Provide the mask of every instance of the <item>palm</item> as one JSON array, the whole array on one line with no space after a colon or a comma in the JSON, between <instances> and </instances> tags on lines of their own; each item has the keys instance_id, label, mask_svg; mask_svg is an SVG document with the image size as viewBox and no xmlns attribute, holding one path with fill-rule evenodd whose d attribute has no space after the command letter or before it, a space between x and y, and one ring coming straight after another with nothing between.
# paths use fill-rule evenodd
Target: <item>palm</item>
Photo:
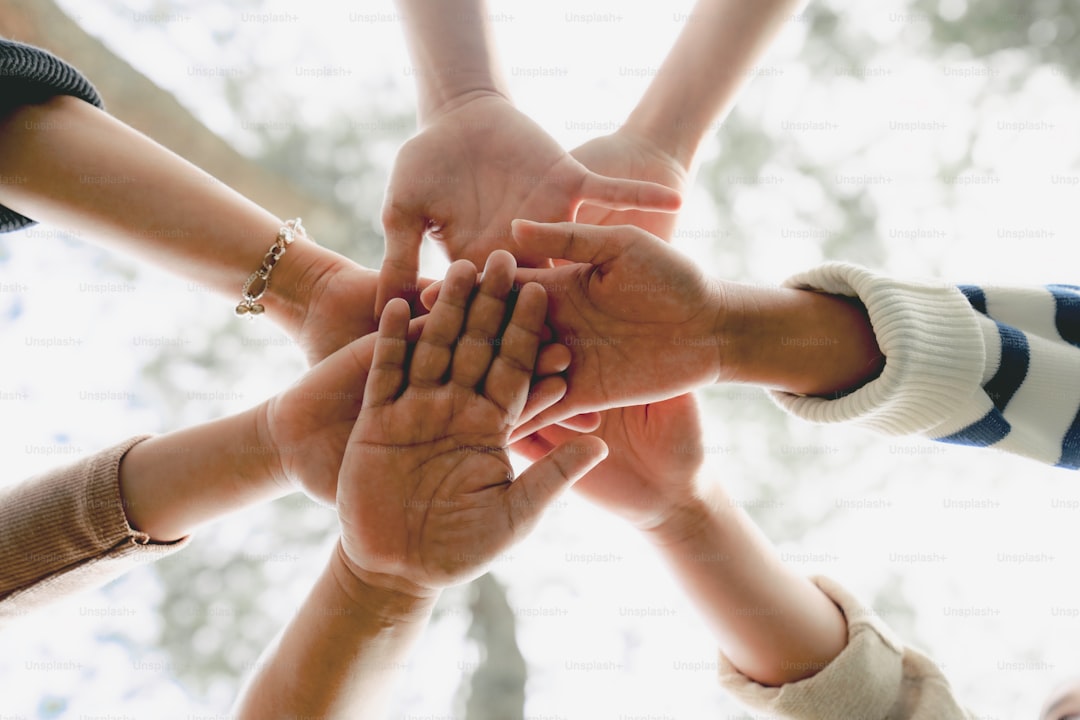
<instances>
[{"instance_id":1,"label":"palm","mask_svg":"<svg viewBox=\"0 0 1080 720\"><path fill-rule=\"evenodd\" d=\"M298 383L270 401L267 415L268 447L278 447L283 472L288 482L298 484L308 495L321 502L332 505L335 501L338 473L349 437L361 409L364 388L375 344L375 335L369 335L333 354L310 371Z\"/></svg>"},{"instance_id":2,"label":"palm","mask_svg":"<svg viewBox=\"0 0 1080 720\"><path fill-rule=\"evenodd\" d=\"M386 200L387 211L425 219L427 233L443 245L451 259L468 259L479 267L492 250L509 245L509 221L520 216L561 220L571 218L576 210L573 198L586 172L546 133L505 101L484 96L447 113L402 148L392 174Z\"/></svg>"},{"instance_id":3,"label":"palm","mask_svg":"<svg viewBox=\"0 0 1080 720\"><path fill-rule=\"evenodd\" d=\"M529 531L545 505L601 458L604 449L595 442L561 447L514 479L506 449L510 431L526 407L547 305L544 289L532 283L521 288L508 319L507 308L516 269L512 256L502 251L491 256L478 291L473 292L477 272L470 262L453 263L418 341L412 349L406 341L408 310L400 299L389 302L383 314L362 408L342 463L337 494L343 549L357 575L398 578L420 588L436 589L480 575L490 560Z\"/></svg>"},{"instance_id":4,"label":"palm","mask_svg":"<svg viewBox=\"0 0 1080 720\"><path fill-rule=\"evenodd\" d=\"M633 135L623 128L613 134L593 139L573 150L571 154L590 170L602 175L654 182L682 193L687 183L687 173L677 161L644 139ZM634 225L664 240L671 240L677 220L677 214L634 210L615 210L584 202L578 211L576 221L585 224L614 226L619 225Z\"/></svg>"},{"instance_id":5,"label":"palm","mask_svg":"<svg viewBox=\"0 0 1080 720\"><path fill-rule=\"evenodd\" d=\"M640 528L653 527L663 520L674 506L694 492L694 479L702 461L701 431L696 402L692 395L687 394L663 402L612 409L603 413L601 426L592 434L604 441L611 451L608 457L574 485L574 489L588 499ZM548 452L552 445L569 440L578 434L556 424L541 430L514 446L530 459Z\"/></svg>"},{"instance_id":6,"label":"palm","mask_svg":"<svg viewBox=\"0 0 1080 720\"><path fill-rule=\"evenodd\" d=\"M505 412L471 390L446 387L432 403L430 390L410 388L392 405L362 410L356 429L358 440L349 455L362 458L366 482L356 483L356 493L351 495L348 504L361 510L350 517L355 524L354 549L365 557L400 558L397 562L410 568L408 580L426 587L440 587L471 579L477 567L491 560L514 540L503 505L503 495L514 475L505 448L509 432Z\"/></svg>"},{"instance_id":7,"label":"palm","mask_svg":"<svg viewBox=\"0 0 1080 720\"><path fill-rule=\"evenodd\" d=\"M597 264L575 264L540 270L519 270L519 279L539 281L549 287L549 323L573 355L567 393L561 410L587 411L662 400L689 391L696 386L716 379L715 318L708 316L715 288L694 263L656 238L634 228L597 229L590 238L588 226L525 226L519 226L521 244L541 248L555 258L582 253L569 259L597 258ZM614 241L629 238L629 242Z\"/></svg>"}]
</instances>

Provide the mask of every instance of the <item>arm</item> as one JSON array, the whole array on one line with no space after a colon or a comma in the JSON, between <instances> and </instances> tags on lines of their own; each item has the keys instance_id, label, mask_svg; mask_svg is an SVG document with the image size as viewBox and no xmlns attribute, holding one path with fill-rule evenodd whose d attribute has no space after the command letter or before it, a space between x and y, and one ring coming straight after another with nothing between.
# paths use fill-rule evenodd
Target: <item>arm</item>
<instances>
[{"instance_id":1,"label":"arm","mask_svg":"<svg viewBox=\"0 0 1080 720\"><path fill-rule=\"evenodd\" d=\"M703 455L701 429L693 396L686 395L662 402L607 411L597 433L611 449L607 458L573 486L575 491L634 525L655 546L674 577L691 598L720 647L720 679L724 689L745 704L771 717L810 720L825 718L940 718L944 720L969 720L936 665L922 654L904 647L876 616L838 585L822 578L810 582L784 565L769 542L718 483L701 475ZM574 433L554 425L519 442L514 448L531 458L547 452L554 443L568 441Z\"/></svg>"},{"instance_id":2,"label":"arm","mask_svg":"<svg viewBox=\"0 0 1080 720\"><path fill-rule=\"evenodd\" d=\"M382 218L387 238L375 312L379 312L393 296L415 296L421 239L427 234L442 244L452 259L468 259L479 266L493 250L510 247L509 222L517 216L549 221L573 219L582 201L617 209L636 207L673 212L681 203L677 193L654 183L609 178L590 172L536 124L514 108L493 57L485 4L479 0L442 1L398 0L418 80L420 133L402 147L395 161L384 201ZM548 259L521 253L518 261L532 266Z\"/></svg>"},{"instance_id":3,"label":"arm","mask_svg":"<svg viewBox=\"0 0 1080 720\"><path fill-rule=\"evenodd\" d=\"M572 151L573 156L594 172L611 176L656 182L681 192L684 188L699 145L715 128L715 122L729 111L751 72L785 21L802 4L802 0L699 0L685 22L684 28L647 89L622 127L612 134L590 140ZM636 225L664 239L671 239L677 217L673 214L611 210L586 203L579 211L577 222L601 225Z\"/></svg>"},{"instance_id":4,"label":"arm","mask_svg":"<svg viewBox=\"0 0 1080 720\"><path fill-rule=\"evenodd\" d=\"M0 617L33 609L57 597L106 582L140 563L149 562L178 549L197 527L254 504L270 500L299 488L318 500L333 504L337 492L338 472L364 397L362 389L372 363L376 335L369 335L347 345L316 366L292 387L254 408L232 416L147 439L137 439L4 490L0 496ZM535 384L520 417L529 419L560 398L566 386L560 377L548 377L566 368L568 351L557 345L547 345L537 353ZM501 252L487 266L486 274L513 276L513 259ZM418 317L409 325L409 337L415 340L426 320Z\"/></svg>"},{"instance_id":5,"label":"arm","mask_svg":"<svg viewBox=\"0 0 1080 720\"><path fill-rule=\"evenodd\" d=\"M494 53L494 43L485 0L446 0L437 4L421 0L396 0L402 17L408 49L413 62L418 94L418 118L421 129L430 124L440 112L476 94L497 95L509 100L510 93Z\"/></svg>"},{"instance_id":6,"label":"arm","mask_svg":"<svg viewBox=\"0 0 1080 720\"><path fill-rule=\"evenodd\" d=\"M479 576L495 557L526 535L556 496L603 457L604 445L592 438L572 440L515 478L505 449L510 430L524 411L540 340L546 302L542 288L528 284L520 290L512 311L506 310L515 268L511 257L501 252L495 265L489 265L474 299L475 269L466 260L453 263L418 342L407 342L408 307L401 299L388 304L380 321L379 338L361 409L341 465L337 502L342 536L329 565L295 617L259 665L239 704L239 716L257 718L285 714L330 718L378 717L397 668L416 640L441 589Z\"/></svg>"},{"instance_id":7,"label":"arm","mask_svg":"<svg viewBox=\"0 0 1080 720\"><path fill-rule=\"evenodd\" d=\"M147 439L139 438L3 490L0 497L0 617L31 610L57 597L107 582L137 564L152 561L181 547L194 528L247 506L281 496L299 486L316 497L332 500L346 441L359 410L355 387L367 377L375 336L369 336L341 349L280 395L243 413Z\"/></svg>"},{"instance_id":8,"label":"arm","mask_svg":"<svg viewBox=\"0 0 1080 720\"><path fill-rule=\"evenodd\" d=\"M847 625L839 609L818 587L783 563L769 541L746 514L717 484L704 484L698 496L663 523L646 532L683 589L693 601L712 630L725 656L740 672L761 685L778 686L807 678L824 668L846 647Z\"/></svg>"},{"instance_id":9,"label":"arm","mask_svg":"<svg viewBox=\"0 0 1080 720\"><path fill-rule=\"evenodd\" d=\"M578 263L544 270L519 270L519 278L550 285L550 322L573 356L564 402L519 431L524 434L573 412L662 399L710 382L731 381L767 386L786 409L815 422L851 422L890 435L919 434L944 442L996 448L1067 468L1080 467L1080 373L1080 293L1075 286L1050 285L1040 288L996 288L894 280L852 265L830 263L787 280L785 287L773 288L710 280L688 259L638 228L515 223L515 237L534 250Z\"/></svg>"},{"instance_id":10,"label":"arm","mask_svg":"<svg viewBox=\"0 0 1080 720\"><path fill-rule=\"evenodd\" d=\"M0 173L19 177L21 182L0 184L0 203L23 215L66 229L110 247L124 250L216 291L235 306L245 279L257 269L282 224L280 219L103 111L73 96L56 96L41 103L18 107L0 120ZM270 288L262 301L269 316L302 345L312 363L371 330L376 274L306 240L293 243L272 274Z\"/></svg>"},{"instance_id":11,"label":"arm","mask_svg":"<svg viewBox=\"0 0 1080 720\"><path fill-rule=\"evenodd\" d=\"M707 278L695 263L654 236L631 226L609 228L571 224L543 224L515 221L515 239L530 250L575 263L542 270L519 269L519 281L538 281L549 287L549 322L573 355L566 399L558 406L520 430L519 436L573 413L665 399L713 382L751 382L804 394L828 394L847 390L874 377L884 364L874 335L859 305L841 297L791 288L773 288L718 281Z\"/></svg>"},{"instance_id":12,"label":"arm","mask_svg":"<svg viewBox=\"0 0 1080 720\"><path fill-rule=\"evenodd\" d=\"M612 449L607 459L575 485L575 491L634 525L651 540L698 608L726 657L744 674L761 684L778 686L812 676L845 649L847 624L838 609L817 587L788 568L742 510L733 504L718 484L700 478L702 440L696 405L691 395L686 395L663 402L609 410L596 434ZM548 452L554 443L565 442L576 433L553 425L518 443L514 448L531 458Z\"/></svg>"},{"instance_id":13,"label":"arm","mask_svg":"<svg viewBox=\"0 0 1080 720\"><path fill-rule=\"evenodd\" d=\"M727 113L756 63L764 53L783 24L805 0L763 0L755 3L742 0L698 0L676 42L626 123L627 130L651 140L688 171L700 142L709 134L715 121Z\"/></svg>"}]
</instances>

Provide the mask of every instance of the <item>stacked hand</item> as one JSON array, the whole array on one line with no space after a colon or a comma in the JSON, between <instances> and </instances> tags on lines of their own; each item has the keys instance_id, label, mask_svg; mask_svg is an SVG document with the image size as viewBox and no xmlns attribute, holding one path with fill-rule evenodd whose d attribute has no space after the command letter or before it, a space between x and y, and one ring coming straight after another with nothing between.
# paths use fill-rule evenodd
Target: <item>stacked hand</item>
<instances>
[{"instance_id":1,"label":"stacked hand","mask_svg":"<svg viewBox=\"0 0 1080 720\"><path fill-rule=\"evenodd\" d=\"M719 379L725 371L725 339L717 334L727 329L727 314L732 311L719 285L707 278L693 262L645 231L629 226L608 228L567 223L546 225L520 221L514 224L515 241L524 249L574 263L549 269L520 269L519 281L539 281L549 289L549 321L559 341L569 346L572 356L567 395L560 404L524 428L525 433L576 413L668 399Z\"/></svg>"},{"instance_id":2,"label":"stacked hand","mask_svg":"<svg viewBox=\"0 0 1080 720\"><path fill-rule=\"evenodd\" d=\"M295 385L264 404L259 415L260 446L274 452L275 480L288 489L299 487L315 499L332 505L337 495L338 474L350 435L362 408L365 387L376 346L376 334L370 334L349 343L315 366ZM546 344L540 351L536 363L536 381L520 419L525 422L563 396L565 382L554 374L564 371L569 362L569 350L558 344ZM492 255L485 270L480 290L481 296L501 296L504 304L516 267L509 253L501 252ZM332 302L347 308L350 286L346 277L338 276L328 284L325 292L314 295L325 311ZM330 344L355 332L337 316L329 315L321 319L316 312L310 322L331 328L334 321L344 326L329 336L312 333L311 338L336 338ZM410 336L414 341L430 319L424 316L411 321ZM345 315L358 327L368 320L359 316L354 309ZM357 304L366 312L372 308L361 299Z\"/></svg>"},{"instance_id":3,"label":"stacked hand","mask_svg":"<svg viewBox=\"0 0 1080 720\"><path fill-rule=\"evenodd\" d=\"M606 455L605 445L595 438L581 437L555 446L515 480L507 453L508 439L526 406L548 303L544 289L536 284L524 284L509 312L512 272L493 273L491 264L473 301L475 269L467 260L452 264L417 343L408 342L409 313L406 302L395 299L384 309L362 407L342 462L337 497L343 548L350 569L368 585L425 596L477 576L501 552L528 533L547 504ZM553 379L544 394L562 394L561 380Z\"/></svg>"},{"instance_id":4,"label":"stacked hand","mask_svg":"<svg viewBox=\"0 0 1080 720\"><path fill-rule=\"evenodd\" d=\"M592 434L604 441L609 449L608 457L573 486L575 491L644 531L680 532L670 526L679 521L681 508L690 506L696 499L696 479L703 460L701 429L697 405L692 395L687 394L661 402L613 409L603 412L601 426ZM538 431L514 444L514 450L533 460L551 451L554 446L579 436L578 432L556 425Z\"/></svg>"},{"instance_id":5,"label":"stacked hand","mask_svg":"<svg viewBox=\"0 0 1080 720\"><path fill-rule=\"evenodd\" d=\"M593 172L607 176L653 182L669 188L681 195L687 183L687 172L677 160L646 137L624 127L611 134L590 140L572 151L571 155ZM670 212L653 212L633 209L619 210L586 201L577 212L576 221L583 224L610 226L633 225L667 241L672 239L678 215Z\"/></svg>"},{"instance_id":6,"label":"stacked hand","mask_svg":"<svg viewBox=\"0 0 1080 720\"><path fill-rule=\"evenodd\" d=\"M434 116L422 132L403 146L396 159L384 201L383 222L386 234L386 251L379 282L377 313L393 297L403 296L417 289L419 250L423 235L429 235L443 245L451 259L468 259L479 266L495 248L510 248L510 222L518 217L550 222L573 220L581 205L618 210L637 208L672 212L680 206L679 194L665 185L608 177L595 173L562 149L555 140L498 94L480 93L459 98ZM535 266L547 264L548 256L526 249L514 252L520 265Z\"/></svg>"}]
</instances>

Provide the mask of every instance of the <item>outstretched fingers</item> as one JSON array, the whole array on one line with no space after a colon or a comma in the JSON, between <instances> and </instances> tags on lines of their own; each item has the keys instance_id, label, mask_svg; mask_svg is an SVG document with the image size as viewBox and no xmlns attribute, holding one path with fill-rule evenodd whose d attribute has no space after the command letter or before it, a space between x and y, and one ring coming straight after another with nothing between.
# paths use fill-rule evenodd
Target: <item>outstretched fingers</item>
<instances>
[{"instance_id":1,"label":"outstretched fingers","mask_svg":"<svg viewBox=\"0 0 1080 720\"><path fill-rule=\"evenodd\" d=\"M512 424L516 423L526 404L529 388L533 377L541 334L547 310L547 296L542 286L530 282L521 288L511 318L499 340L498 353L492 362L484 383L483 393L488 399L507 412L507 419Z\"/></svg>"},{"instance_id":2,"label":"outstretched fingers","mask_svg":"<svg viewBox=\"0 0 1080 720\"><path fill-rule=\"evenodd\" d=\"M500 340L499 334L507 314L508 298L513 287L516 264L512 255L504 250L497 250L488 257L479 289L469 305L464 331L458 339L453 358L450 380L461 387L472 389L480 383L487 372Z\"/></svg>"},{"instance_id":3,"label":"outstretched fingers","mask_svg":"<svg viewBox=\"0 0 1080 720\"><path fill-rule=\"evenodd\" d=\"M519 250L552 258L596 265L602 265L620 255L635 240L634 235L645 232L630 226L595 226L569 222L551 223L540 223L519 219L512 221L512 234Z\"/></svg>"},{"instance_id":4,"label":"outstretched fingers","mask_svg":"<svg viewBox=\"0 0 1080 720\"><path fill-rule=\"evenodd\" d=\"M682 198L680 192L656 183L609 177L590 172L582 179L577 199L593 205L615 210L630 210L634 209L665 212L676 212L680 209Z\"/></svg>"},{"instance_id":5,"label":"outstretched fingers","mask_svg":"<svg viewBox=\"0 0 1080 720\"><path fill-rule=\"evenodd\" d=\"M470 297L476 281L476 270L470 261L460 260L452 263L439 291L438 298L431 310L424 328L416 345L410 365L409 384L421 388L432 388L442 384L450 367L456 343L465 319Z\"/></svg>"},{"instance_id":6,"label":"outstretched fingers","mask_svg":"<svg viewBox=\"0 0 1080 720\"><path fill-rule=\"evenodd\" d=\"M404 383L408 344L407 339L410 322L410 314L408 302L399 298L393 298L384 309L380 322L371 364L371 369L368 373L362 408L376 407L390 403L397 397Z\"/></svg>"}]
</instances>

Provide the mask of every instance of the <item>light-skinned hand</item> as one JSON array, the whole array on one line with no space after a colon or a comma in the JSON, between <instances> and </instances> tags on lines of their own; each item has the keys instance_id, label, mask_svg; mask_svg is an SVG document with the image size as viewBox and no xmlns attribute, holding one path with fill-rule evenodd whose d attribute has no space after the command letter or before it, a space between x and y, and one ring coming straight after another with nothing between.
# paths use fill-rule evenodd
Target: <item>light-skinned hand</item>
<instances>
[{"instance_id":1,"label":"light-skinned hand","mask_svg":"<svg viewBox=\"0 0 1080 720\"><path fill-rule=\"evenodd\" d=\"M364 391L376 347L377 335L373 333L350 343L319 363L293 386L263 404L259 415L260 451L274 454L277 482L290 489L301 489L321 503L334 504L337 494L338 475L349 437L362 407ZM565 381L556 375L567 368L570 358L569 349L555 343L544 345L540 351L533 386L519 420L526 421L562 397L565 390ZM481 299L488 295L506 296L512 286L516 267L512 256L501 250L489 258L479 290ZM418 338L428 318L424 315L409 322L411 339Z\"/></svg>"},{"instance_id":2,"label":"light-skinned hand","mask_svg":"<svg viewBox=\"0 0 1080 720\"><path fill-rule=\"evenodd\" d=\"M603 176L592 171L565 151L555 140L501 95L490 93L466 94L441 108L421 132L402 147L395 161L381 213L387 240L375 310L379 313L389 299L417 292L420 243L426 234L441 244L451 259L468 259L479 266L495 248L511 249L522 266L548 265L548 257L511 245L510 222L519 217L548 222L573 220L582 203L613 209L639 208L673 212L680 207L680 194L659 184Z\"/></svg>"},{"instance_id":3,"label":"light-skinned hand","mask_svg":"<svg viewBox=\"0 0 1080 720\"><path fill-rule=\"evenodd\" d=\"M507 452L508 440L526 405L548 301L541 285L522 286L507 320L510 283L480 291L470 303L476 272L470 262L460 260L452 265L417 343L408 343L408 308L403 299L390 301L381 319L375 355L361 410L343 459L338 487L338 510L342 531L341 544L351 570L367 585L426 597L482 574L492 559L529 533L546 506L606 455L606 447L597 438L581 437L556 448L515 479Z\"/></svg>"}]
</instances>

